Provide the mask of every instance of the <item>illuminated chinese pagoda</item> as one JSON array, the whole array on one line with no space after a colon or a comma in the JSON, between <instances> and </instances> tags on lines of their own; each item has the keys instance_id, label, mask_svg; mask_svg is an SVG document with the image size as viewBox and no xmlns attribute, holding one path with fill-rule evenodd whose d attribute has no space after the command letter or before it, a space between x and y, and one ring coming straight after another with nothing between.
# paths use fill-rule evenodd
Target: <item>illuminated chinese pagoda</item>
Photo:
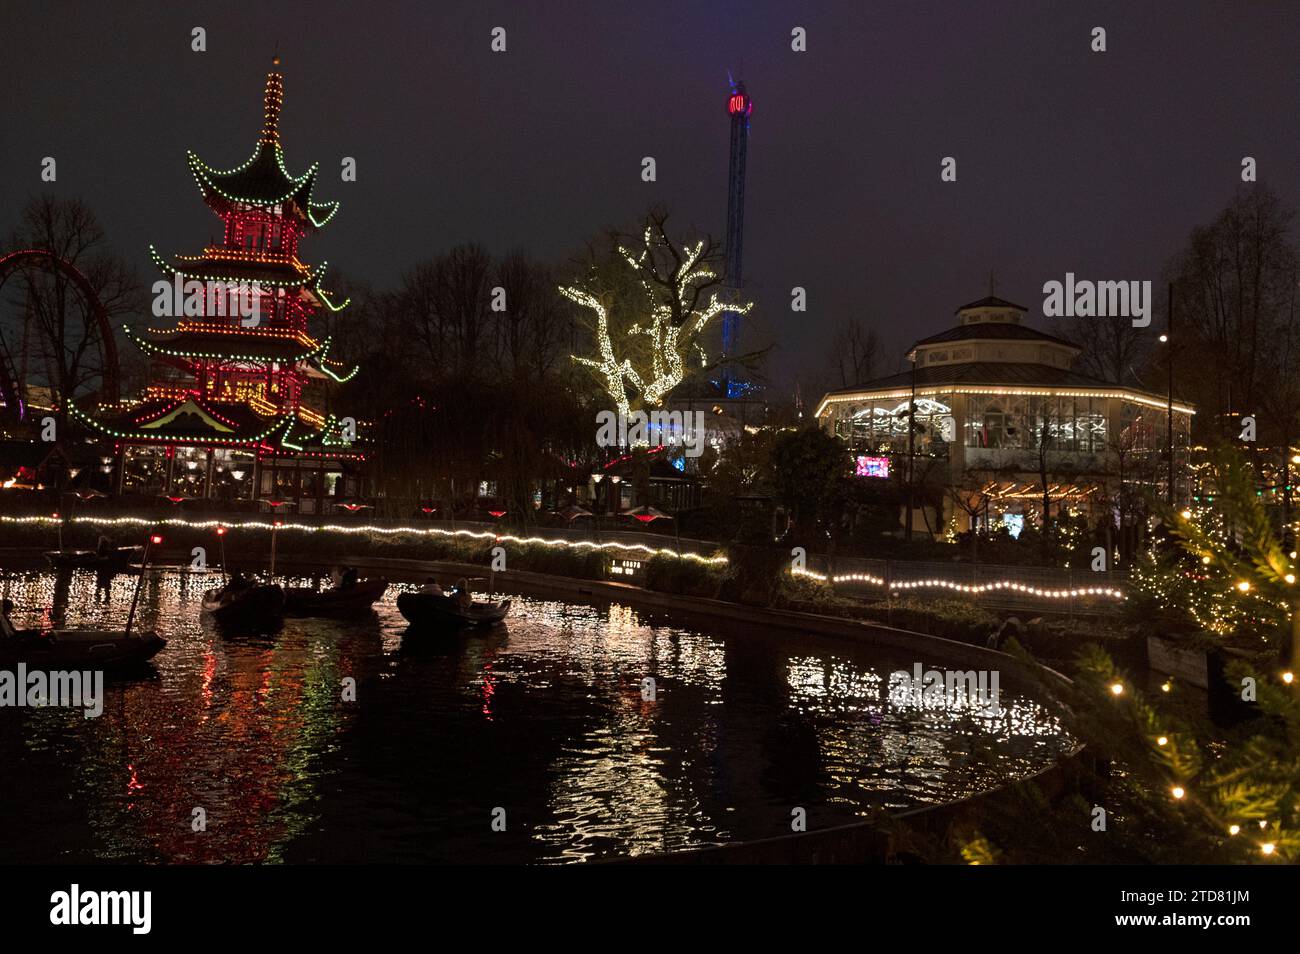
<instances>
[{"instance_id":1,"label":"illuminated chinese pagoda","mask_svg":"<svg viewBox=\"0 0 1300 954\"><path fill-rule=\"evenodd\" d=\"M151 255L166 279L156 284L154 313L176 316L171 328L123 329L129 339L151 358L150 385L141 401L101 407L95 416L69 405L74 417L115 441L117 489L119 493L255 501L270 507L292 506L302 513L325 513L359 495L361 451L355 447L357 421L326 412L327 388L356 374L329 357L330 338L317 339L309 333L309 321L322 307L336 313L348 304L333 301L320 283L326 267L304 264L298 257L298 242L333 220L339 203L313 201L318 164L295 177L286 169L278 126L284 79L278 68L267 75L263 131L251 158L233 169L219 172L190 152L187 161L206 203L223 222L223 238L197 255L162 256L151 247Z\"/></svg>"}]
</instances>

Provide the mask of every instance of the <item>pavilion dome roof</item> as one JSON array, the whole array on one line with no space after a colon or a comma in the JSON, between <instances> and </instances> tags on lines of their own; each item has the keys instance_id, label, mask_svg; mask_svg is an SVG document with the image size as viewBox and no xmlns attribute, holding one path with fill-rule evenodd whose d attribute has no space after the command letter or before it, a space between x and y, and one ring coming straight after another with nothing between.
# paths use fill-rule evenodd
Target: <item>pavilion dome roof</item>
<instances>
[{"instance_id":1,"label":"pavilion dome roof","mask_svg":"<svg viewBox=\"0 0 1300 954\"><path fill-rule=\"evenodd\" d=\"M1070 348L1079 351L1078 346L1069 341L1021 324L988 322L981 324L962 324L916 342L916 346L974 340L1013 340L1046 342Z\"/></svg>"}]
</instances>

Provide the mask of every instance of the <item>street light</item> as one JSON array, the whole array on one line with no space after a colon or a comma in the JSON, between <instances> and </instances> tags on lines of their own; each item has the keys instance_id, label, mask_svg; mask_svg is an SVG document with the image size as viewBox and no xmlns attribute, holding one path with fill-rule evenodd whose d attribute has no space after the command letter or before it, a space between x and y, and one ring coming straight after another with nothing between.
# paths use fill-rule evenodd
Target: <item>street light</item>
<instances>
[{"instance_id":1,"label":"street light","mask_svg":"<svg viewBox=\"0 0 1300 954\"><path fill-rule=\"evenodd\" d=\"M1167 352L1168 391L1167 396L1167 455L1168 461L1167 482L1167 502L1170 507L1174 506L1176 479L1174 449L1174 425L1173 421L1174 409L1174 371L1173 348L1171 344ZM1171 281L1168 286L1168 305L1166 327L1166 333L1160 336L1161 343L1169 343L1172 334L1174 317L1174 285Z\"/></svg>"},{"instance_id":2,"label":"street light","mask_svg":"<svg viewBox=\"0 0 1300 954\"><path fill-rule=\"evenodd\" d=\"M913 537L914 475L916 381L916 369L917 353L914 348L907 356L911 366L911 390L908 414L908 459L906 513L905 518L905 540L910 543Z\"/></svg>"}]
</instances>

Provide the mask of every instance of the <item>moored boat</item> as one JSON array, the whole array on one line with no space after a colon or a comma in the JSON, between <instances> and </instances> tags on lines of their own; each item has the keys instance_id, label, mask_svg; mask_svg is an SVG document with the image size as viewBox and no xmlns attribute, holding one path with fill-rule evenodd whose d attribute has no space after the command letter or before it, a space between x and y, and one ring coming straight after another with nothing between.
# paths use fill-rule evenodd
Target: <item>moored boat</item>
<instances>
[{"instance_id":1,"label":"moored boat","mask_svg":"<svg viewBox=\"0 0 1300 954\"><path fill-rule=\"evenodd\" d=\"M228 625L261 625L275 623L282 616L285 604L285 592L279 585L254 583L244 586L215 588L204 593L202 603L203 612L210 614L217 622Z\"/></svg>"},{"instance_id":2,"label":"moored boat","mask_svg":"<svg viewBox=\"0 0 1300 954\"><path fill-rule=\"evenodd\" d=\"M383 578L359 581L349 587L337 587L321 591L308 588L292 587L285 589L285 613L306 616L333 617L355 615L369 611L375 602L382 598L388 587L388 581Z\"/></svg>"},{"instance_id":3,"label":"moored boat","mask_svg":"<svg viewBox=\"0 0 1300 954\"><path fill-rule=\"evenodd\" d=\"M143 662L151 658L167 645L167 640L151 632L138 632L87 630L20 630L13 636L0 640L0 669L23 663L31 668L58 669L85 667L96 669L120 668Z\"/></svg>"},{"instance_id":4,"label":"moored boat","mask_svg":"<svg viewBox=\"0 0 1300 954\"><path fill-rule=\"evenodd\" d=\"M144 548L140 546L115 547L107 551L64 549L46 552L45 557L52 567L59 569L92 569L125 568L142 554Z\"/></svg>"},{"instance_id":5,"label":"moored boat","mask_svg":"<svg viewBox=\"0 0 1300 954\"><path fill-rule=\"evenodd\" d=\"M397 600L398 609L412 626L454 628L473 626L488 626L504 621L511 607L511 599L494 602L473 602L467 610L463 609L458 600L452 597L420 592L400 594Z\"/></svg>"}]
</instances>

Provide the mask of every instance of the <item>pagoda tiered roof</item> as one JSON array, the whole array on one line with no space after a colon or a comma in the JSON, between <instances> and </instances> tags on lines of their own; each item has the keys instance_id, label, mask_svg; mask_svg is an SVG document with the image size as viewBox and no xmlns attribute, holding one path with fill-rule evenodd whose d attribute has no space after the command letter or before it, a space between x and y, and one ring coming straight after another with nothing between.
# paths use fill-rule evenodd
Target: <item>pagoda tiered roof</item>
<instances>
[{"instance_id":1,"label":"pagoda tiered roof","mask_svg":"<svg viewBox=\"0 0 1300 954\"><path fill-rule=\"evenodd\" d=\"M272 253L259 253L255 256L247 253L233 253L227 250L212 248L205 249L203 254L193 256L177 255L165 258L151 245L150 254L155 264L165 275L180 273L185 279L243 284L257 284L290 288L314 285L325 270L325 262L316 269L288 256L277 256Z\"/></svg>"},{"instance_id":2,"label":"pagoda tiered roof","mask_svg":"<svg viewBox=\"0 0 1300 954\"><path fill-rule=\"evenodd\" d=\"M122 328L127 338L144 352L181 371L181 380L169 373L149 385L141 403L100 407L93 416L68 400L67 412L90 428L122 444L154 444L238 447L264 454L364 460L344 436L355 438L355 420L345 430L337 419L303 402L319 392L307 379L347 381L358 371L328 357L331 339L318 340L308 333L309 320L320 306L337 313L349 302L336 303L320 285L328 264L308 265L296 257L299 237L327 223L339 205L312 201L318 165L295 177L285 167L278 129L284 82L277 68L267 75L264 126L252 158L236 168L218 171L189 153L189 164L208 204L225 220L225 238L196 255L164 256L150 246L152 261L171 281L174 328ZM247 312L250 300L263 312ZM207 286L197 293L191 282Z\"/></svg>"},{"instance_id":3,"label":"pagoda tiered roof","mask_svg":"<svg viewBox=\"0 0 1300 954\"><path fill-rule=\"evenodd\" d=\"M127 338L143 350L164 357L259 362L273 362L291 364L323 355L331 341L319 342L307 335L286 329L282 332L258 329L244 329L232 326L224 327L210 323L191 325L183 322L174 329L146 329L137 333L128 326L122 328Z\"/></svg>"},{"instance_id":4,"label":"pagoda tiered roof","mask_svg":"<svg viewBox=\"0 0 1300 954\"><path fill-rule=\"evenodd\" d=\"M248 402L223 402L207 400L192 391L174 396L151 398L132 406L91 416L69 401L68 409L76 419L108 437L135 442L155 442L164 444L241 447L269 452L308 453L343 459L363 459L363 455L342 439L340 424L335 417L321 418L313 412L300 413L270 409L265 414ZM317 417L320 423L314 426L304 418Z\"/></svg>"},{"instance_id":5,"label":"pagoda tiered roof","mask_svg":"<svg viewBox=\"0 0 1300 954\"><path fill-rule=\"evenodd\" d=\"M339 202L316 202L311 198L319 168L318 162L296 177L287 170L279 140L278 119L283 97L283 75L277 71L268 73L264 100L265 112L262 135L251 157L238 166L223 171L212 167L191 151L187 153L187 161L206 202L219 215L242 206L268 208L278 205L287 206L305 230L323 227L338 210Z\"/></svg>"}]
</instances>

